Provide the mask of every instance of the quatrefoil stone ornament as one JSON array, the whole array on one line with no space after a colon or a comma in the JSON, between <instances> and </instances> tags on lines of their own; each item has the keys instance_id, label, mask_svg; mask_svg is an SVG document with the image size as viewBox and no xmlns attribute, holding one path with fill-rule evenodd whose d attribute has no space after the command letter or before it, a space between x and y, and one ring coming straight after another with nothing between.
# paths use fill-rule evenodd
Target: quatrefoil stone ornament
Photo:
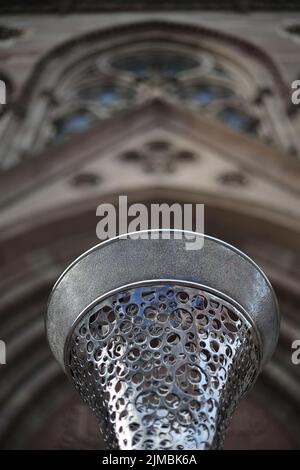
<instances>
[{"instance_id":1,"label":"quatrefoil stone ornament","mask_svg":"<svg viewBox=\"0 0 300 470\"><path fill-rule=\"evenodd\" d=\"M49 343L54 355L84 400L97 416L101 431L109 449L218 449L222 447L230 419L238 403L254 383L261 369L271 356L277 343L279 327L279 315L276 298L268 279L253 261L237 249L217 239L199 234L191 234L203 242L202 249L187 249L186 232L158 230L140 233L140 237L130 234L101 243L78 258L62 275L55 285L50 298L46 323Z\"/></svg>"}]
</instances>

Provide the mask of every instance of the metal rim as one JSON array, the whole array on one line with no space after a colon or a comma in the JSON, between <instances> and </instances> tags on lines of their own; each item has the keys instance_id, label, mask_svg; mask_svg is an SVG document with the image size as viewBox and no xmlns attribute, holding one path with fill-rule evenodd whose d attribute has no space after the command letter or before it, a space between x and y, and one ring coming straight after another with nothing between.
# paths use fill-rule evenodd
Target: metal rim
<instances>
[{"instance_id":1,"label":"metal rim","mask_svg":"<svg viewBox=\"0 0 300 470\"><path fill-rule=\"evenodd\" d=\"M77 318L95 299L124 286L141 282L171 279L176 282L193 283L215 290L232 299L246 311L259 332L262 345L262 364L267 361L275 349L279 332L279 312L277 300L273 289L266 275L249 256L231 245L211 236L195 232L172 229L157 229L123 234L95 245L77 258L67 267L56 282L51 292L48 304L48 313L46 319L47 338L54 355L63 367L63 353L68 334ZM185 237L201 237L204 242L204 247L191 256L191 251L184 249L183 244ZM178 279L172 275L176 264ZM123 241L127 246L115 243ZM166 234L170 234L170 238L166 238ZM80 295L85 298L80 300ZM153 264L152 259L157 260Z\"/></svg>"},{"instance_id":2,"label":"metal rim","mask_svg":"<svg viewBox=\"0 0 300 470\"><path fill-rule=\"evenodd\" d=\"M125 237L139 234L154 233L179 233L197 236L202 237L205 239L213 241L225 247L231 249L235 253L242 257L255 267L260 273L264 278L273 294L275 300L278 305L276 296L272 285L267 276L261 268L256 264L254 260L247 255L242 251L227 242L207 234L185 230L175 229L153 229L151 230L144 230L124 233L108 239L101 242L93 246L80 255L71 263L67 267L61 274L55 283L51 290L48 302L49 306L53 293L61 281L70 270L80 261L93 252L107 245L118 241ZM278 310L279 313L279 307Z\"/></svg>"},{"instance_id":3,"label":"metal rim","mask_svg":"<svg viewBox=\"0 0 300 470\"><path fill-rule=\"evenodd\" d=\"M149 285L172 284L185 286L194 288L214 294L232 305L239 310L242 315L246 318L253 328L258 339L258 343L260 346L260 357L262 357L262 342L260 333L252 318L241 305L229 296L217 290L202 284L182 280L172 279L159 279L155 280L151 279L125 285L104 294L93 301L80 313L74 321L65 342L64 351L64 363L66 363L66 356L68 352L70 339L75 327L88 312L99 303L113 295L121 292L125 290ZM68 371L67 374L69 376Z\"/></svg>"}]
</instances>

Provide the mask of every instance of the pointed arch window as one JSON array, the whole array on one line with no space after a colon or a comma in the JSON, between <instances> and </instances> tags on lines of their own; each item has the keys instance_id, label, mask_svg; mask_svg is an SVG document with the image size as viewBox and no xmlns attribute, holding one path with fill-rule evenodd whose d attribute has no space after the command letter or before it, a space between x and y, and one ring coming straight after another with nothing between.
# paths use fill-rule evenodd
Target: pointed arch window
<instances>
[{"instance_id":1,"label":"pointed arch window","mask_svg":"<svg viewBox=\"0 0 300 470\"><path fill-rule=\"evenodd\" d=\"M27 138L17 137L14 142L14 157L9 160L17 162L24 156L33 156L41 152L44 147L62 143L75 134L82 134L100 122L157 97L176 104L179 109L186 108L196 114L213 117L238 132L250 135L271 144L277 144L285 146L279 133L277 123L273 122L272 93L262 95L262 85L256 82L256 77L247 69L246 64L237 61L234 53L227 48L217 47L214 41L188 41L184 34L181 41L178 34L153 37L148 32L138 37L128 37L128 31L124 42L115 38L113 43L104 48L93 39L89 45L75 46L65 63L59 55L49 76L57 78L47 82L47 74L40 75L30 102L29 116L31 112L35 116L32 133L28 132L29 117L23 120ZM3 161L7 160L7 151L3 148Z\"/></svg>"},{"instance_id":2,"label":"pointed arch window","mask_svg":"<svg viewBox=\"0 0 300 470\"><path fill-rule=\"evenodd\" d=\"M52 113L52 129L47 140L57 143L74 134L89 129L95 122L112 116L117 112L133 107L154 96L166 97L196 112L212 115L238 131L259 135L259 120L254 111L247 93L242 93L233 67L207 51L193 51L180 46L171 46L164 43L152 45L147 44L127 47L94 59L94 63L75 76L74 89L68 84L68 89L57 92L58 104ZM69 103L81 108L76 115ZM63 114L64 118L56 118Z\"/></svg>"}]
</instances>

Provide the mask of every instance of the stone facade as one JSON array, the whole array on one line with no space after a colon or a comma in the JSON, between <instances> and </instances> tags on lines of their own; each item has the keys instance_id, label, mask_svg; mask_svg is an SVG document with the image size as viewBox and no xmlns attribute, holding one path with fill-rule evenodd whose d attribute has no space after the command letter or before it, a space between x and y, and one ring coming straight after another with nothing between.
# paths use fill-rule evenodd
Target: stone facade
<instances>
[{"instance_id":1,"label":"stone facade","mask_svg":"<svg viewBox=\"0 0 300 470\"><path fill-rule=\"evenodd\" d=\"M75 394L51 356L45 339L44 317L48 295L58 275L75 256L96 243L96 207L103 202L117 203L119 194L127 194L129 202L205 203L205 231L237 246L254 258L271 279L279 299L282 316L281 336L277 351L256 385L235 415L226 443L226 448L300 448L300 368L291 362L292 342L299 338L300 218L299 190L300 164L300 105L292 105L291 82L300 78L299 58L300 36L287 30L288 26L300 24L300 13L278 12L235 13L227 11L177 11L173 11L16 15L2 15L0 22L0 77L7 86L7 104L0 109L0 206L0 338L7 344L7 364L0 369L0 448L99 448L98 431L94 419Z\"/></svg>"}]
</instances>

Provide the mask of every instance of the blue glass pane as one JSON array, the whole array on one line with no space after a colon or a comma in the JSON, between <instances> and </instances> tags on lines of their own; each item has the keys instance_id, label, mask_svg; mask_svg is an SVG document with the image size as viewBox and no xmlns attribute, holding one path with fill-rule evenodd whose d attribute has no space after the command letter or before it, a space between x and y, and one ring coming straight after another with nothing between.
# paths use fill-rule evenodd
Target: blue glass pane
<instances>
[{"instance_id":1,"label":"blue glass pane","mask_svg":"<svg viewBox=\"0 0 300 470\"><path fill-rule=\"evenodd\" d=\"M140 77L145 77L147 74L147 65L142 58L134 57L128 57L128 58L121 60L113 65L120 70L132 73L137 76Z\"/></svg>"},{"instance_id":2,"label":"blue glass pane","mask_svg":"<svg viewBox=\"0 0 300 470\"><path fill-rule=\"evenodd\" d=\"M112 106L117 104L124 100L123 99L122 95L115 90L106 90L101 93L96 94L96 101L105 106Z\"/></svg>"},{"instance_id":3,"label":"blue glass pane","mask_svg":"<svg viewBox=\"0 0 300 470\"><path fill-rule=\"evenodd\" d=\"M69 117L64 123L63 127L63 131L66 133L75 133L84 131L88 128L90 124L90 120L89 116L85 115L74 115L76 116Z\"/></svg>"},{"instance_id":4,"label":"blue glass pane","mask_svg":"<svg viewBox=\"0 0 300 470\"><path fill-rule=\"evenodd\" d=\"M56 131L55 141L62 141L66 136L81 133L85 131L90 128L93 122L93 117L88 113L84 111L68 115L61 119L55 123Z\"/></svg>"},{"instance_id":5,"label":"blue glass pane","mask_svg":"<svg viewBox=\"0 0 300 470\"><path fill-rule=\"evenodd\" d=\"M252 133L256 133L257 124L257 120L251 117L236 109L232 108L227 108L220 112L218 116L227 124L231 127L236 129L241 130Z\"/></svg>"},{"instance_id":6,"label":"blue glass pane","mask_svg":"<svg viewBox=\"0 0 300 470\"><path fill-rule=\"evenodd\" d=\"M188 59L176 57L172 56L174 57L164 58L161 62L157 64L163 75L165 75L169 77L174 77L180 73L185 71L188 70L196 65L196 63L194 63Z\"/></svg>"},{"instance_id":7,"label":"blue glass pane","mask_svg":"<svg viewBox=\"0 0 300 470\"><path fill-rule=\"evenodd\" d=\"M233 95L232 91L224 87L203 85L199 85L193 87L186 93L189 100L195 104L198 104L202 106L206 106L215 101L219 99L225 99Z\"/></svg>"},{"instance_id":8,"label":"blue glass pane","mask_svg":"<svg viewBox=\"0 0 300 470\"><path fill-rule=\"evenodd\" d=\"M217 98L208 90L194 90L194 91L191 96L191 99L196 102L200 104L205 105L209 104L211 102Z\"/></svg>"},{"instance_id":9,"label":"blue glass pane","mask_svg":"<svg viewBox=\"0 0 300 470\"><path fill-rule=\"evenodd\" d=\"M117 106L125 102L130 98L132 94L127 90L117 87L104 87L97 89L87 89L79 91L79 97L84 100L96 102L102 106L110 108L111 107Z\"/></svg>"},{"instance_id":10,"label":"blue glass pane","mask_svg":"<svg viewBox=\"0 0 300 470\"><path fill-rule=\"evenodd\" d=\"M180 73L188 70L198 65L197 61L179 54L157 51L147 53L144 57L140 56L127 56L126 58L113 62L113 66L120 70L132 73L139 78L150 78L155 75L160 75L165 77L174 78Z\"/></svg>"}]
</instances>

